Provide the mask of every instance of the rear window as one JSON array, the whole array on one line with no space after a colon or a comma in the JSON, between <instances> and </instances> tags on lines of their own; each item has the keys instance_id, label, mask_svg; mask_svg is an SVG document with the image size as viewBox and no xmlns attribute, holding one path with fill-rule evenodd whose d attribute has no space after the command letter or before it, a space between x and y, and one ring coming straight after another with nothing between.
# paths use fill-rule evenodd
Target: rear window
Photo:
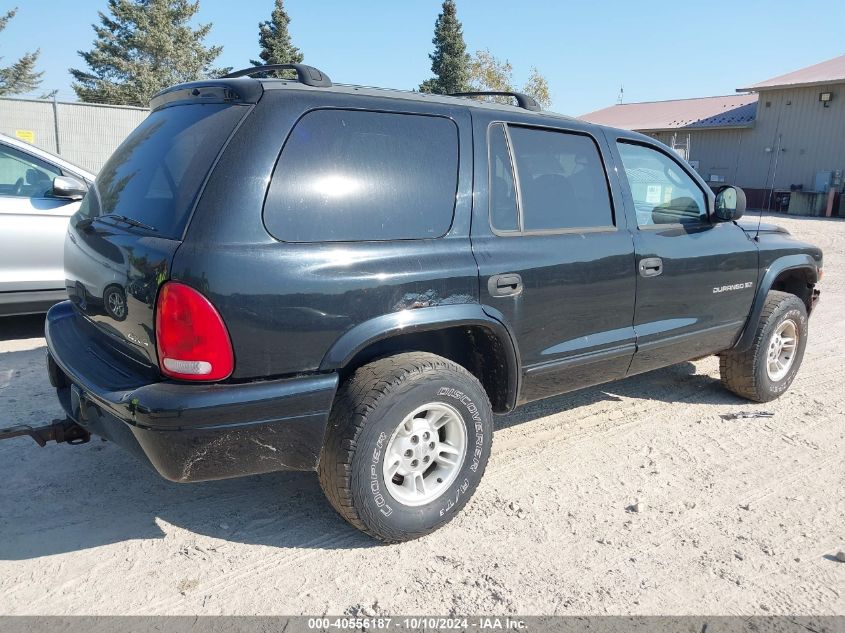
<instances>
[{"instance_id":1,"label":"rear window","mask_svg":"<svg viewBox=\"0 0 845 633\"><path fill-rule=\"evenodd\" d=\"M111 214L121 215L152 227L157 235L173 239L181 238L200 187L224 144L247 109L243 106L220 104L192 104L169 107L154 112L137 127L108 160L96 178L94 195L87 195L79 214L90 217Z\"/></svg>"},{"instance_id":2,"label":"rear window","mask_svg":"<svg viewBox=\"0 0 845 633\"><path fill-rule=\"evenodd\" d=\"M458 167L458 134L455 122L443 117L391 113L337 110L315 110L302 117L290 134L275 169L264 210L265 225L277 239L293 242L332 242L434 238L443 236L451 227L456 195Z\"/></svg>"}]
</instances>

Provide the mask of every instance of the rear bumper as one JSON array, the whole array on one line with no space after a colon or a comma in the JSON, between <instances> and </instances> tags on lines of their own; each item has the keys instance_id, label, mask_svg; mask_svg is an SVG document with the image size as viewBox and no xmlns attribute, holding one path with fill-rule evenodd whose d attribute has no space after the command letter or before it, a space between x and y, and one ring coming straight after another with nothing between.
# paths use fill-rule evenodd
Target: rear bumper
<instances>
[{"instance_id":1,"label":"rear bumper","mask_svg":"<svg viewBox=\"0 0 845 633\"><path fill-rule=\"evenodd\" d=\"M94 336L87 322L73 310L69 301L51 308L47 319L48 367L62 405L69 417L91 432L119 444L147 462L168 480L182 482L227 478L280 470L314 470L318 464L329 412L338 383L338 374L318 374L290 379L262 381L243 384L187 384L151 378L150 372L117 355Z\"/></svg>"}]
</instances>

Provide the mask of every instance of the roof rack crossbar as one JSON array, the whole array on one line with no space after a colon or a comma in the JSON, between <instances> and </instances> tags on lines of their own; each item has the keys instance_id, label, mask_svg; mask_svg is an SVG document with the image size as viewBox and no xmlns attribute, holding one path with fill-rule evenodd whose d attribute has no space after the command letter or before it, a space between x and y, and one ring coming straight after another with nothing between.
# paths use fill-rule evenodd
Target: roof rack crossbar
<instances>
[{"instance_id":1,"label":"roof rack crossbar","mask_svg":"<svg viewBox=\"0 0 845 633\"><path fill-rule=\"evenodd\" d=\"M447 96L473 97L474 96L508 96L516 99L518 107L532 111L541 111L541 108L537 101L532 97L523 93L507 91L471 91L469 92L463 92L451 93Z\"/></svg>"},{"instance_id":2,"label":"roof rack crossbar","mask_svg":"<svg viewBox=\"0 0 845 633\"><path fill-rule=\"evenodd\" d=\"M255 66L231 72L223 78L234 78L284 70L295 70L297 74L297 81L308 86L319 87L331 87L332 83L330 79L325 73L314 67L302 64L295 63L293 64L276 64Z\"/></svg>"}]
</instances>

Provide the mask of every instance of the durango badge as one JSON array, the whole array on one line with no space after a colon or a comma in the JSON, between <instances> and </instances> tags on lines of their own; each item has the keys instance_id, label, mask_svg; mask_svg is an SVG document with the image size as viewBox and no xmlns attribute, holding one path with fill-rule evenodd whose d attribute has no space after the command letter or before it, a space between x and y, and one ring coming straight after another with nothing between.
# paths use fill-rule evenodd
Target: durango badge
<instances>
[{"instance_id":1,"label":"durango badge","mask_svg":"<svg viewBox=\"0 0 845 633\"><path fill-rule=\"evenodd\" d=\"M731 291L741 290L753 287L753 282L746 282L737 284L726 285L719 287L713 287L713 293L716 294L724 292Z\"/></svg>"}]
</instances>

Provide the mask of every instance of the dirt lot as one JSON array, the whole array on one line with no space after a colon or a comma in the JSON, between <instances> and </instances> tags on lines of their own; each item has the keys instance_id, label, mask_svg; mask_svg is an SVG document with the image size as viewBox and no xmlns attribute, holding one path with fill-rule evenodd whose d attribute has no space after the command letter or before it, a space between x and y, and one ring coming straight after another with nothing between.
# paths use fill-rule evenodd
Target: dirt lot
<instances>
[{"instance_id":1,"label":"dirt lot","mask_svg":"<svg viewBox=\"0 0 845 633\"><path fill-rule=\"evenodd\" d=\"M587 614L845 614L845 565L833 557L845 544L845 220L775 219L826 250L822 303L811 321L811 337L803 367L792 389L777 402L761 406L742 401L719 387L717 361L711 357L530 406L498 421L493 455L482 485L462 515L433 536L398 546L379 546L340 521L324 501L313 473L280 473L238 480L189 485L168 484L113 444L95 441L80 447L54 445L41 450L27 438L0 443L0 614L320 614L325 612ZM41 318L0 319L0 423L41 422L61 413L45 377ZM776 413L772 419L722 420L720 413L764 410ZM639 513L625 510L639 501Z\"/></svg>"}]
</instances>

